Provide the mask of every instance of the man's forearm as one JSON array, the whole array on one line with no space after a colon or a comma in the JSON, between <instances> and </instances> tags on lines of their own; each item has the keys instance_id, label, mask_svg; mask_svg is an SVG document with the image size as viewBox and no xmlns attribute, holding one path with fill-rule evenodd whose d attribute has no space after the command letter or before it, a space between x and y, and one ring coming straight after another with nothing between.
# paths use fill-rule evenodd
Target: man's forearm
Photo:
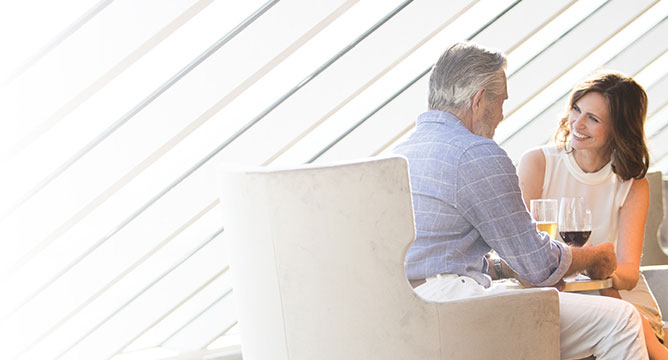
<instances>
[{"instance_id":1,"label":"man's forearm","mask_svg":"<svg viewBox=\"0 0 668 360\"><path fill-rule=\"evenodd\" d=\"M589 247L585 248L572 248L572 261L570 266L567 271L565 276L583 272L592 264L596 255L593 247Z\"/></svg>"},{"instance_id":2,"label":"man's forearm","mask_svg":"<svg viewBox=\"0 0 668 360\"><path fill-rule=\"evenodd\" d=\"M572 247L572 260L571 265L567 271L566 276L581 272L586 272L592 279L601 279L609 277L613 273L617 266L614 254L614 246L610 243L606 243L596 246L578 248Z\"/></svg>"}]
</instances>

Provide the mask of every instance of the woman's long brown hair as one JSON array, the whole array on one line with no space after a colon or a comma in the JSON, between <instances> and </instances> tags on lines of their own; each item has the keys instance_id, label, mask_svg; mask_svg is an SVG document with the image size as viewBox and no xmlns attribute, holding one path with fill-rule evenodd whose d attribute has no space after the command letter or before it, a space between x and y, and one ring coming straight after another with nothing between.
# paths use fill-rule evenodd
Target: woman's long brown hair
<instances>
[{"instance_id":1,"label":"woman's long brown hair","mask_svg":"<svg viewBox=\"0 0 668 360\"><path fill-rule=\"evenodd\" d=\"M568 148L570 132L569 114L576 102L589 92L597 92L605 98L607 103L612 125L609 144L612 156L612 170L623 180L643 178L649 169L649 154L646 143L644 129L648 104L647 93L633 78L614 72L603 72L596 74L577 85L571 93L567 111L561 119L554 137L558 147L564 149Z\"/></svg>"}]
</instances>

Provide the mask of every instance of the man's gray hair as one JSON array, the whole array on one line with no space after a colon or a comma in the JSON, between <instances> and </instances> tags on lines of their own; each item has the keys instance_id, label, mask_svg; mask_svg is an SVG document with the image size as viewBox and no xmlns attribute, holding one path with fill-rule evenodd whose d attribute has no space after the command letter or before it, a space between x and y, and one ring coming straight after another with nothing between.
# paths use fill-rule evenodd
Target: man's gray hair
<instances>
[{"instance_id":1,"label":"man's gray hair","mask_svg":"<svg viewBox=\"0 0 668 360\"><path fill-rule=\"evenodd\" d=\"M440 110L452 112L459 112L468 110L471 105L471 100L478 90L485 88L490 97L499 96L502 90L503 78L498 75L498 71L506 66L506 59L504 54L499 51L486 48L471 42L460 42L449 47L440 57L438 61L433 67L429 82L429 95L428 104L430 110Z\"/></svg>"}]
</instances>

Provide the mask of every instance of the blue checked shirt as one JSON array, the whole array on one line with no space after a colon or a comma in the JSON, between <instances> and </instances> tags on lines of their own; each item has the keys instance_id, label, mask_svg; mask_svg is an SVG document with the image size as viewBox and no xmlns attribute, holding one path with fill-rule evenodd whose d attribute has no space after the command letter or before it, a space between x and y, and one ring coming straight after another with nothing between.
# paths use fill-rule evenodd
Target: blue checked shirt
<instances>
[{"instance_id":1,"label":"blue checked shirt","mask_svg":"<svg viewBox=\"0 0 668 360\"><path fill-rule=\"evenodd\" d=\"M491 283L491 279L486 273L488 265L484 255L493 249L525 280L539 286L553 285L564 275L571 263L572 258L571 249L556 241L551 241L546 233L538 232L522 200L515 168L507 154L492 140L472 134L459 119L450 113L432 110L418 116L415 132L406 141L395 148L394 152L408 158L417 234L416 240L409 248L406 257L406 270L409 280L424 279L442 273L451 273L470 277L487 288Z\"/></svg>"}]
</instances>

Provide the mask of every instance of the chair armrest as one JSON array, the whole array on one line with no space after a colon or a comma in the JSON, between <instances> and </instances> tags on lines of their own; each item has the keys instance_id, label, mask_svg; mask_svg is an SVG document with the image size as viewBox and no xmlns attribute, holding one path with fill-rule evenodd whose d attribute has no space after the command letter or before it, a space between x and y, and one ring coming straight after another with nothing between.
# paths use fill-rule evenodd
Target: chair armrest
<instances>
[{"instance_id":1,"label":"chair armrest","mask_svg":"<svg viewBox=\"0 0 668 360\"><path fill-rule=\"evenodd\" d=\"M657 302L665 320L668 313L668 265L653 265L651 266L641 266L640 269L646 280L649 287Z\"/></svg>"},{"instance_id":2,"label":"chair armrest","mask_svg":"<svg viewBox=\"0 0 668 360\"><path fill-rule=\"evenodd\" d=\"M473 343L449 344L443 347L453 351L444 358L468 358L462 354L471 354L478 358L482 355L491 358L559 359L559 348L560 328L558 291L550 288L534 288L536 289L513 290L505 293L482 297L452 301L447 303L439 304L439 314L441 322L447 322L450 326L442 326L441 342L446 343L449 338L475 338L477 344L484 344L490 353L484 354ZM470 348L476 348L473 354Z\"/></svg>"}]
</instances>

